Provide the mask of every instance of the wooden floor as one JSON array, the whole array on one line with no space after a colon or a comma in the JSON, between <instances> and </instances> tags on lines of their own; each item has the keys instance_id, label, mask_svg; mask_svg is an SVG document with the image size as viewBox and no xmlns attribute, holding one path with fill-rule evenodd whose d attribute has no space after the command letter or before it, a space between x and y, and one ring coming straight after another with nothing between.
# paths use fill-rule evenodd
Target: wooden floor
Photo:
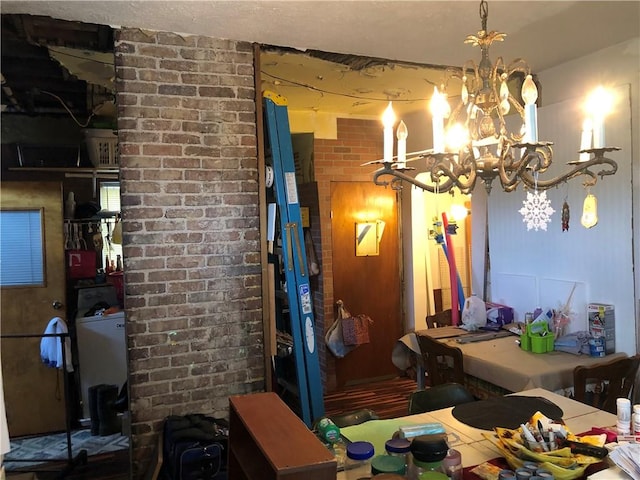
<instances>
[{"instance_id":1,"label":"wooden floor","mask_svg":"<svg viewBox=\"0 0 640 480\"><path fill-rule=\"evenodd\" d=\"M325 414L330 415L349 412L365 408L371 409L382 419L394 418L408 414L408 400L409 394L417 389L416 380L404 377L348 387L325 395ZM38 480L55 480L62 478L69 480L129 480L129 453L127 449L118 452L90 457L85 465L77 465L64 476L59 475L65 469L65 464L47 465L46 468L53 470L49 472L36 472ZM8 472L7 479L9 480L18 472Z\"/></svg>"},{"instance_id":2,"label":"wooden floor","mask_svg":"<svg viewBox=\"0 0 640 480\"><path fill-rule=\"evenodd\" d=\"M388 380L348 387L325 395L325 414L329 416L342 413L346 413L364 408L372 409L381 419L397 418L408 414L409 395L417 389L417 384L415 380L407 377L399 377Z\"/></svg>"}]
</instances>

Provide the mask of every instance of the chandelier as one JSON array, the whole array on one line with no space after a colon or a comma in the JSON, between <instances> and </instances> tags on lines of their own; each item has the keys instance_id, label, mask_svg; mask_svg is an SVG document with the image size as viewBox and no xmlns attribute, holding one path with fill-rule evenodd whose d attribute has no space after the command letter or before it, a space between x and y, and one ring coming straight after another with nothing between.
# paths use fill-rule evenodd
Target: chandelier
<instances>
[{"instance_id":1,"label":"chandelier","mask_svg":"<svg viewBox=\"0 0 640 480\"><path fill-rule=\"evenodd\" d=\"M407 127L402 120L397 127L397 155L393 156L395 115L390 102L383 116L384 134L384 158L363 165L382 164L373 174L374 183L400 190L403 180L429 192L442 193L457 187L464 194L471 193L479 177L489 194L494 180L498 178L504 191L513 192L520 183L534 190L545 190L579 176L584 176L584 187L595 185L598 176L613 175L617 169L617 163L604 155L620 148L604 146L604 119L608 111L607 92L600 87L588 100L589 115L583 127L578 160L568 162L569 167L566 172L552 178L543 177L553 160L552 142L538 140L537 125L537 88L526 62L522 58L506 64L500 56L493 64L489 57L489 48L494 41L504 41L506 34L487 30L488 7L486 1L482 0L480 6L481 30L475 35L468 35L464 42L481 48L481 58L478 64L471 60L467 61L462 68L447 68L440 89L436 86L430 104L433 129L433 149L406 154ZM427 184L406 173L416 168L406 166L408 162L423 160L432 183ZM461 84L459 101L453 109L449 105L447 86L454 78ZM521 90L517 96L510 91L508 83L522 83ZM510 112L515 119L516 130L509 130L506 119ZM604 167L595 173L591 169L597 166Z\"/></svg>"}]
</instances>

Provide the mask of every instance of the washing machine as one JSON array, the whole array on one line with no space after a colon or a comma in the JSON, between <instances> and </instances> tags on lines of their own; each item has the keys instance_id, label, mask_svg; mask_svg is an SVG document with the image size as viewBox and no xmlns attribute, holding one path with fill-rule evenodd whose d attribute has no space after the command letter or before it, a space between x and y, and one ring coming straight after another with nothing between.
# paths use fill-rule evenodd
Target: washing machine
<instances>
[{"instance_id":1,"label":"washing machine","mask_svg":"<svg viewBox=\"0 0 640 480\"><path fill-rule=\"evenodd\" d=\"M89 387L100 384L112 384L117 385L119 390L127 379L127 355L125 325L125 315L123 311L107 315L95 315L83 316L92 311L93 307L102 302L111 305L118 305L115 289L110 285L104 287L81 289L78 296L78 313L75 318L78 354L78 364L82 402L83 418L90 418L88 395Z\"/></svg>"}]
</instances>

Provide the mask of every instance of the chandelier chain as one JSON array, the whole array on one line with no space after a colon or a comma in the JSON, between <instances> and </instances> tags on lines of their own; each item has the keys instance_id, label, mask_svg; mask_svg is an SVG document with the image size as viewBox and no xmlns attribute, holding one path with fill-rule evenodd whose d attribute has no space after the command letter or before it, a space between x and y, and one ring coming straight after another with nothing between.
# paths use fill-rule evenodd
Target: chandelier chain
<instances>
[{"instance_id":1,"label":"chandelier chain","mask_svg":"<svg viewBox=\"0 0 640 480\"><path fill-rule=\"evenodd\" d=\"M488 9L488 5L486 1L482 0L479 7L480 15L481 20L482 30L486 32L487 30Z\"/></svg>"}]
</instances>

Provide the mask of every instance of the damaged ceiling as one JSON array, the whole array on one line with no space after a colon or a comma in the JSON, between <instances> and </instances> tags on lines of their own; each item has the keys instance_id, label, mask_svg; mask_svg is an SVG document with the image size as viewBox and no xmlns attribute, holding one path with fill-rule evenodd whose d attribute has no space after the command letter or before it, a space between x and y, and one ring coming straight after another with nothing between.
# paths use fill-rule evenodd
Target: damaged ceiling
<instances>
[{"instance_id":1,"label":"damaged ceiling","mask_svg":"<svg viewBox=\"0 0 640 480\"><path fill-rule=\"evenodd\" d=\"M255 42L265 46L261 58L262 89L274 90L288 99L289 108L304 111L341 113L354 116L379 116L388 100L393 100L396 113L424 108L447 65L460 66L468 59L479 60L479 51L463 43L466 36L477 32L480 27L477 4L464 1L356 1L349 2L244 0L240 1L55 1L22 1L2 0L2 103L4 111L28 114L68 115L67 108L75 115L88 115L101 105L114 109L112 92L113 28L130 27ZM570 1L491 1L488 27L508 34L506 41L492 47L492 57L502 56L507 62L521 56L528 61L534 73L637 36L640 32L640 1Z\"/></svg>"},{"instance_id":2,"label":"damaged ceiling","mask_svg":"<svg viewBox=\"0 0 640 480\"><path fill-rule=\"evenodd\" d=\"M83 119L100 106L107 105L113 100L114 67L113 62L113 30L108 26L57 20L46 17L23 15L2 15L2 61L1 65L2 81L2 112L32 115L73 115Z\"/></svg>"}]
</instances>

